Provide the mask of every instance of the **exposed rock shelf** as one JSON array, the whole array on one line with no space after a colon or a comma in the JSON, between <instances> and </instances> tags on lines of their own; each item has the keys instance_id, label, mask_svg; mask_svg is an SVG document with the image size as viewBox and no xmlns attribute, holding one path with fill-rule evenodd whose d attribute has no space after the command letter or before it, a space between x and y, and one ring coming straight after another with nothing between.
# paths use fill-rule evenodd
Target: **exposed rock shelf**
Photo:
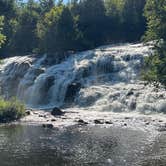
<instances>
[{"instance_id":1,"label":"exposed rock shelf","mask_svg":"<svg viewBox=\"0 0 166 166\"><path fill-rule=\"evenodd\" d=\"M166 131L166 116L164 115L144 115L136 113L119 113L105 112L91 111L79 110L73 109L75 110L65 110L65 114L61 116L54 116L49 112L39 110L35 110L31 111L30 115L27 116L21 120L21 123L31 124L36 125L38 125L50 128L57 128L55 127L62 128L77 125L88 125L90 126L99 125L103 127L115 127L130 128L136 130L142 130L152 132Z\"/></svg>"}]
</instances>

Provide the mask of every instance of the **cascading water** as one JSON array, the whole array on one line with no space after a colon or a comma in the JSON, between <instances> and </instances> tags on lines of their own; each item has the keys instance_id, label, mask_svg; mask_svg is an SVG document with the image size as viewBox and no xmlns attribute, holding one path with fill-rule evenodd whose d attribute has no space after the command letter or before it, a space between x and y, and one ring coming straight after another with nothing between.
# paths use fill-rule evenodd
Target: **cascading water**
<instances>
[{"instance_id":1,"label":"cascading water","mask_svg":"<svg viewBox=\"0 0 166 166\"><path fill-rule=\"evenodd\" d=\"M0 68L0 78L1 92L5 97L16 96L25 102L28 106L35 107L44 107L63 106L65 103L72 102L75 107L81 107L92 110L109 111L122 112L127 111L131 111L149 112L153 111L162 112L166 111L166 91L162 88L157 88L151 85L146 85L144 81L140 81L140 74L143 64L145 58L151 54L151 46L146 46L142 44L124 44L120 45L113 45L101 47L94 50L88 51L69 56L70 57L58 64L50 65L47 64L48 58L46 55L41 58L30 56L9 58L4 60L3 64Z\"/></svg>"}]
</instances>

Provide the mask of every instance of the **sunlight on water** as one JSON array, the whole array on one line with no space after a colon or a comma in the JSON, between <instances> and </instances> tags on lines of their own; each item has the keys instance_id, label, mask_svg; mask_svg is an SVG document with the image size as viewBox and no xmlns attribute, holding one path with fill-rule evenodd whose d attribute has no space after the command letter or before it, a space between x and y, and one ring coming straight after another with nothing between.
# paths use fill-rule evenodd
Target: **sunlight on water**
<instances>
[{"instance_id":1,"label":"sunlight on water","mask_svg":"<svg viewBox=\"0 0 166 166\"><path fill-rule=\"evenodd\" d=\"M144 132L126 129L115 128L111 128L107 129L98 127L81 127L77 128L73 127L62 130L54 129L55 130L44 129L40 127L30 126L10 126L6 127L0 127L0 161L1 165L6 166L10 165L15 166L21 165L30 166L30 165L37 166L39 165L44 166L65 166L63 165L72 166L84 165L87 166L93 165L98 166L148 166L154 166L158 163L166 164L165 156L166 154L166 150L163 146L165 143L166 134L164 133L156 138L153 134L148 133Z\"/></svg>"},{"instance_id":2,"label":"sunlight on water","mask_svg":"<svg viewBox=\"0 0 166 166\"><path fill-rule=\"evenodd\" d=\"M58 64L52 63L49 62L49 57L45 56L36 59L30 56L9 58L9 59L4 60L4 65L1 66L0 80L2 92L6 97L17 94L18 97L25 102L28 106L37 108L50 108L50 107L67 105L68 101L73 102L75 107L89 108L89 110L106 111L122 112L135 111L144 113L157 112L165 112L166 106L166 94L164 88L157 88L142 81L140 81L140 75L145 57L149 56L152 52L150 45L146 46L142 44L123 44L117 45L104 46L96 49L75 54Z\"/></svg>"}]
</instances>

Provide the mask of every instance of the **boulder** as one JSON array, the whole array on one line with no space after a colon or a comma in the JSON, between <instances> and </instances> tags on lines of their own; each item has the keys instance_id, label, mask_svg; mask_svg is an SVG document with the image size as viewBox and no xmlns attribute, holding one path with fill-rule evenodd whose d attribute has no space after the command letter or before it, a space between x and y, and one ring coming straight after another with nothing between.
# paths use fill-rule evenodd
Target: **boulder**
<instances>
[{"instance_id":1,"label":"boulder","mask_svg":"<svg viewBox=\"0 0 166 166\"><path fill-rule=\"evenodd\" d=\"M79 91L81 87L81 83L73 83L69 85L68 85L66 93L65 100L67 102L73 102L76 95Z\"/></svg>"},{"instance_id":2,"label":"boulder","mask_svg":"<svg viewBox=\"0 0 166 166\"><path fill-rule=\"evenodd\" d=\"M33 113L29 110L26 110L25 114L27 115L31 115Z\"/></svg>"},{"instance_id":3,"label":"boulder","mask_svg":"<svg viewBox=\"0 0 166 166\"><path fill-rule=\"evenodd\" d=\"M110 120L111 121L106 121L105 124L112 124L114 123Z\"/></svg>"},{"instance_id":4,"label":"boulder","mask_svg":"<svg viewBox=\"0 0 166 166\"><path fill-rule=\"evenodd\" d=\"M77 122L82 125L85 125L89 123L84 121L85 120L79 119Z\"/></svg>"},{"instance_id":5,"label":"boulder","mask_svg":"<svg viewBox=\"0 0 166 166\"><path fill-rule=\"evenodd\" d=\"M54 127L53 124L43 124L42 127L47 128L53 129L52 128Z\"/></svg>"},{"instance_id":6,"label":"boulder","mask_svg":"<svg viewBox=\"0 0 166 166\"><path fill-rule=\"evenodd\" d=\"M56 107L55 106L51 112L51 115L56 116L60 116L64 115L64 112L60 109Z\"/></svg>"},{"instance_id":7,"label":"boulder","mask_svg":"<svg viewBox=\"0 0 166 166\"><path fill-rule=\"evenodd\" d=\"M130 91L128 91L126 95L127 97L135 94L134 93L131 89Z\"/></svg>"},{"instance_id":8,"label":"boulder","mask_svg":"<svg viewBox=\"0 0 166 166\"><path fill-rule=\"evenodd\" d=\"M95 122L93 123L98 124L104 124L104 120L103 119L99 120L101 119L97 119L93 121Z\"/></svg>"}]
</instances>

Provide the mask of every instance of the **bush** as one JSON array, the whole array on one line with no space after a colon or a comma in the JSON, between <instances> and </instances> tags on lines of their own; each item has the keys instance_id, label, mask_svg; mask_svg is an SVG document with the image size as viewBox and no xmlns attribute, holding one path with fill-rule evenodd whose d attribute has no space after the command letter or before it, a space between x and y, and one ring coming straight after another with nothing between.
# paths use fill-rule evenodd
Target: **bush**
<instances>
[{"instance_id":1,"label":"bush","mask_svg":"<svg viewBox=\"0 0 166 166\"><path fill-rule=\"evenodd\" d=\"M10 99L12 100L7 101L1 98L0 101L0 123L4 123L9 122L20 119L22 117L25 115L25 108L24 104L23 104L19 101L15 99Z\"/></svg>"}]
</instances>

